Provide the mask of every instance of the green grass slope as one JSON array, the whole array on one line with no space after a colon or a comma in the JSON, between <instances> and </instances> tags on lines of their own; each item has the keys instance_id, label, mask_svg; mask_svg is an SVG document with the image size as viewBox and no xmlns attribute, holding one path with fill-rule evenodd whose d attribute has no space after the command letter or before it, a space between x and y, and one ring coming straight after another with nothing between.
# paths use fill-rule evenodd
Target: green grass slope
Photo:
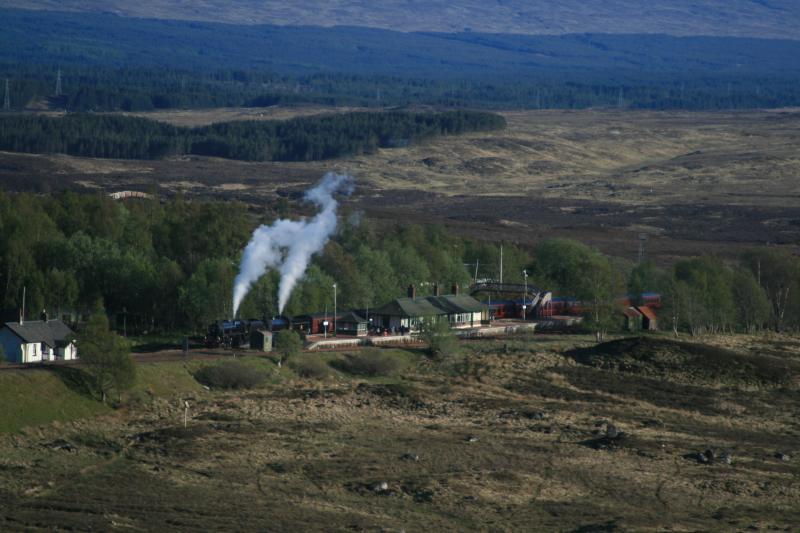
<instances>
[{"instance_id":1,"label":"green grass slope","mask_svg":"<svg viewBox=\"0 0 800 533\"><path fill-rule=\"evenodd\" d=\"M65 381L52 372L38 369L14 370L0 372L0 432L14 432L24 427L58 421L64 422L111 412L111 408L90 398L67 385Z\"/></svg>"}]
</instances>

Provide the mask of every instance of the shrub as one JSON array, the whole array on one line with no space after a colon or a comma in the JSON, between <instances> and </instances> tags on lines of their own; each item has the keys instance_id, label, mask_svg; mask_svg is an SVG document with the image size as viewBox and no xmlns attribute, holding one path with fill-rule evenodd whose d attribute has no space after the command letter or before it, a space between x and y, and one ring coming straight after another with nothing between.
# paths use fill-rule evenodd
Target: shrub
<instances>
[{"instance_id":1,"label":"shrub","mask_svg":"<svg viewBox=\"0 0 800 533\"><path fill-rule=\"evenodd\" d=\"M267 376L263 373L250 366L239 362L232 361L210 366L203 367L195 373L195 378L202 384L212 388L235 389L243 389L252 388L264 382Z\"/></svg>"},{"instance_id":2,"label":"shrub","mask_svg":"<svg viewBox=\"0 0 800 533\"><path fill-rule=\"evenodd\" d=\"M457 355L459 346L457 337L445 320L426 320L420 326L419 339L428 345L428 353L433 358L442 358Z\"/></svg>"},{"instance_id":3,"label":"shrub","mask_svg":"<svg viewBox=\"0 0 800 533\"><path fill-rule=\"evenodd\" d=\"M275 344L275 351L281 356L281 360L285 361L291 357L300 353L303 348L303 340L298 332L291 330L284 330L276 333Z\"/></svg>"},{"instance_id":4,"label":"shrub","mask_svg":"<svg viewBox=\"0 0 800 533\"><path fill-rule=\"evenodd\" d=\"M375 348L370 349L366 349L356 354L349 355L344 359L335 361L330 364L340 370L353 375L371 376L385 376L394 375L405 366L405 361L399 356L390 352L384 352Z\"/></svg>"},{"instance_id":5,"label":"shrub","mask_svg":"<svg viewBox=\"0 0 800 533\"><path fill-rule=\"evenodd\" d=\"M108 394L114 389L117 393L118 397L133 386L136 375L136 368L133 360L130 355L130 346L127 340L110 331L108 319L102 306L102 302L98 301L87 323L82 329L78 342L80 353L80 358L88 374L92 376L95 390L105 403Z\"/></svg>"},{"instance_id":6,"label":"shrub","mask_svg":"<svg viewBox=\"0 0 800 533\"><path fill-rule=\"evenodd\" d=\"M292 359L289 363L290 368L296 372L298 376L305 378L322 379L330 375L331 371L330 367L318 356L314 355L304 355Z\"/></svg>"}]
</instances>

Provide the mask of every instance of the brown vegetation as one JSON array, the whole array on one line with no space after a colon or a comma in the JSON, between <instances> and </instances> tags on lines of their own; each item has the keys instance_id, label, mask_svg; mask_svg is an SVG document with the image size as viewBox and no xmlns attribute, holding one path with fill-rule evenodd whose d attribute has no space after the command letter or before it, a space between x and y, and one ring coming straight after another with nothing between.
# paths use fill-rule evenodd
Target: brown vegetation
<instances>
[{"instance_id":1,"label":"brown vegetation","mask_svg":"<svg viewBox=\"0 0 800 533\"><path fill-rule=\"evenodd\" d=\"M761 387L733 380L724 387L691 384L672 374L656 379L642 374L577 364L562 352L589 343L587 338L557 336L468 342L469 365L431 361L417 354L417 364L392 381L337 378L276 383L246 392L203 391L181 396L151 399L109 418L28 429L21 434L0 436L0 490L0 525L4 529L52 528L208 530L213 529L296 529L301 522L304 530L487 530L565 531L680 530L726 531L751 529L786 530L798 522L797 401L797 388ZM795 353L800 347L795 339L732 337L742 357L767 348ZM702 464L695 457L708 448L733 460ZM183 429L183 399L190 399L191 419Z\"/></svg>"}]
</instances>

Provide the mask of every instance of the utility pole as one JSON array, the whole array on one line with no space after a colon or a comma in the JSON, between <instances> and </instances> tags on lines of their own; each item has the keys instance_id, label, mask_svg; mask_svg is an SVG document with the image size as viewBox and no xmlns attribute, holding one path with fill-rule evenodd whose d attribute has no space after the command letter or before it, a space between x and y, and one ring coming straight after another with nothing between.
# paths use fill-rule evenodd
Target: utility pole
<instances>
[{"instance_id":1,"label":"utility pole","mask_svg":"<svg viewBox=\"0 0 800 533\"><path fill-rule=\"evenodd\" d=\"M526 269L523 270L524 281L524 285L523 306L522 305L523 313L523 321L527 320L527 312L526 314L527 306L527 279L528 275Z\"/></svg>"},{"instance_id":2,"label":"utility pole","mask_svg":"<svg viewBox=\"0 0 800 533\"><path fill-rule=\"evenodd\" d=\"M623 89L621 86L619 90L618 103L618 107L621 108L623 107L624 103L623 97L624 95Z\"/></svg>"},{"instance_id":3,"label":"utility pole","mask_svg":"<svg viewBox=\"0 0 800 533\"><path fill-rule=\"evenodd\" d=\"M57 74L56 87L56 88L55 92L56 96L61 96L62 92L62 73L60 67Z\"/></svg>"},{"instance_id":4,"label":"utility pole","mask_svg":"<svg viewBox=\"0 0 800 533\"><path fill-rule=\"evenodd\" d=\"M333 324L334 326L333 331L333 335L337 337L337 328L336 330L337 322L337 285L335 282L332 286L334 290L334 309Z\"/></svg>"},{"instance_id":5,"label":"utility pole","mask_svg":"<svg viewBox=\"0 0 800 533\"><path fill-rule=\"evenodd\" d=\"M648 239L648 235L645 233L640 233L638 239L639 237L638 258L638 264L641 264L643 262L645 255L645 244Z\"/></svg>"},{"instance_id":6,"label":"utility pole","mask_svg":"<svg viewBox=\"0 0 800 533\"><path fill-rule=\"evenodd\" d=\"M11 108L10 104L10 100L9 81L7 78L5 81L5 93L4 98L3 109L7 111Z\"/></svg>"},{"instance_id":7,"label":"utility pole","mask_svg":"<svg viewBox=\"0 0 800 533\"><path fill-rule=\"evenodd\" d=\"M500 277L499 281L502 286L503 282L503 245L501 242L500 251Z\"/></svg>"}]
</instances>

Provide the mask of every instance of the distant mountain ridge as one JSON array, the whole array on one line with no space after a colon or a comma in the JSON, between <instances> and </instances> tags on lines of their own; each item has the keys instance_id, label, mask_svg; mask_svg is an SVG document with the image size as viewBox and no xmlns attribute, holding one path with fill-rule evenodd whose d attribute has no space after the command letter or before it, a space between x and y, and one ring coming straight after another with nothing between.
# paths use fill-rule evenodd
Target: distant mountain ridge
<instances>
[{"instance_id":1,"label":"distant mountain ridge","mask_svg":"<svg viewBox=\"0 0 800 533\"><path fill-rule=\"evenodd\" d=\"M402 32L371 28L338 26L326 28L307 26L235 25L212 22L128 18L106 13L86 13L0 9L0 18L6 25L0 36L0 62L23 64L47 63L61 65L105 66L129 68L137 66L188 69L242 69L291 74L340 73L418 77L433 79L488 79L541 80L541 76L602 80L618 85L626 80L642 80L660 76L719 75L736 77L800 74L800 40L617 34L586 34L531 36L509 34Z\"/></svg>"},{"instance_id":2,"label":"distant mountain ridge","mask_svg":"<svg viewBox=\"0 0 800 533\"><path fill-rule=\"evenodd\" d=\"M656 33L680 36L721 36L800 40L800 3L796 0L473 0L283 0L198 0L191 1L155 0L0 0L0 7L11 8L99 13L104 12L129 17L223 22L235 24L267 24L293 26L355 26L403 31L440 32L458 32L471 31L487 33L537 35L555 35L577 33L633 34Z\"/></svg>"}]
</instances>

